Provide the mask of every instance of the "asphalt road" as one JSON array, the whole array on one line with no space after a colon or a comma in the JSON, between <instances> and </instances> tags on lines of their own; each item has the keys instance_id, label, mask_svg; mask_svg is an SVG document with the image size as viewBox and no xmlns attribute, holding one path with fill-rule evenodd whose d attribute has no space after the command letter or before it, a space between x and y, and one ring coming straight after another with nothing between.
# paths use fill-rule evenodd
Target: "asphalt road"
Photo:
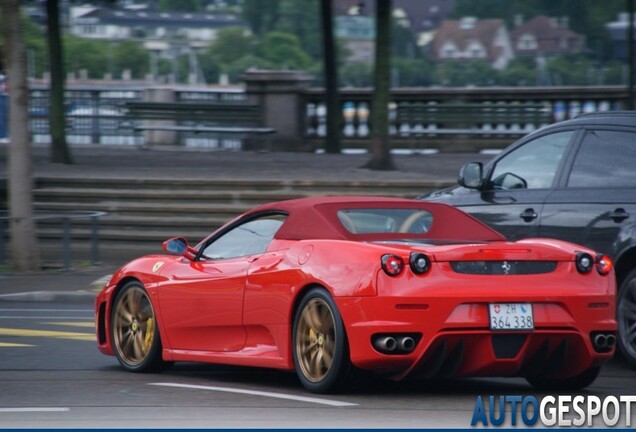
<instances>
[{"instance_id":1,"label":"asphalt road","mask_svg":"<svg viewBox=\"0 0 636 432\"><path fill-rule=\"evenodd\" d=\"M435 381L377 382L351 393L337 395L314 395L305 391L292 373L261 369L178 363L169 371L159 374L131 374L120 369L115 358L101 355L95 347L92 308L89 302L28 302L0 301L0 428L335 428L439 428L454 427L469 428L478 395L532 395L542 397L520 379L482 379ZM602 372L601 376L584 394L603 396L636 394L636 373L619 360L613 360ZM632 428L636 418L636 413L632 413Z\"/></svg>"}]
</instances>

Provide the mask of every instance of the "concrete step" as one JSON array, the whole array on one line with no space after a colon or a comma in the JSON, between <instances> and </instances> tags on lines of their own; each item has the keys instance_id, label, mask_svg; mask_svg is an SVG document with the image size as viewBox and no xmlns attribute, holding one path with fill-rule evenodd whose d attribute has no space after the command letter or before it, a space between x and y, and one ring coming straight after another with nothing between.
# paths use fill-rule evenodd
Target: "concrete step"
<instances>
[{"instance_id":1,"label":"concrete step","mask_svg":"<svg viewBox=\"0 0 636 432\"><path fill-rule=\"evenodd\" d=\"M137 229L149 229L162 228L176 230L182 228L193 228L205 230L206 229L213 230L227 222L235 216L227 217L212 217L205 215L197 217L156 216L152 215L137 216L108 214L97 219L100 229L111 227L127 227ZM38 227L61 227L63 222L59 219L38 220ZM72 226L85 227L92 225L92 219L88 218L74 219L71 222Z\"/></svg>"},{"instance_id":2,"label":"concrete step","mask_svg":"<svg viewBox=\"0 0 636 432\"><path fill-rule=\"evenodd\" d=\"M352 192L370 190L394 190L411 191L415 196L427 191L448 186L448 182L440 181L417 181L399 180L383 181L379 180L347 181L325 180L262 180L236 179L232 180L212 179L127 178L86 178L36 177L36 188L53 188L66 187L86 189L92 189L139 190L143 189L156 190L174 190L185 191L189 190L222 191L309 191L335 192L341 190Z\"/></svg>"},{"instance_id":3,"label":"concrete step","mask_svg":"<svg viewBox=\"0 0 636 432\"><path fill-rule=\"evenodd\" d=\"M141 230L133 228L117 227L119 228L110 228L100 229L98 233L98 238L100 242L122 242L139 243L148 242L160 244L167 239L179 236L186 237L191 243L195 244L214 230L204 230L193 228L174 228ZM92 238L92 230L82 227L71 227L70 232L71 241L85 241L90 242ZM38 238L45 240L62 240L62 232L59 228L44 227L37 230Z\"/></svg>"},{"instance_id":4,"label":"concrete step","mask_svg":"<svg viewBox=\"0 0 636 432\"><path fill-rule=\"evenodd\" d=\"M226 191L204 190L181 190L163 189L159 190L141 189L118 189L63 187L45 187L34 190L34 196L36 200L45 200L51 202L88 202L93 203L121 201L150 202L170 204L175 203L224 203L241 204L254 206L258 204L275 201L305 197L309 193L297 192L252 191L246 190Z\"/></svg>"},{"instance_id":5,"label":"concrete step","mask_svg":"<svg viewBox=\"0 0 636 432\"><path fill-rule=\"evenodd\" d=\"M169 204L150 202L122 201L116 201L95 203L67 202L50 202L36 201L34 204L36 211L68 211L72 210L95 211L101 211L109 213L109 215L116 215L158 217L168 217L179 218L183 217L204 218L219 218L228 219L239 215L252 207L248 205L218 204L184 203L173 203Z\"/></svg>"},{"instance_id":6,"label":"concrete step","mask_svg":"<svg viewBox=\"0 0 636 432\"><path fill-rule=\"evenodd\" d=\"M448 182L400 181L262 180L237 180L146 178L92 178L41 176L36 179L35 211L102 211L108 214L98 219L100 260L111 263L123 263L135 257L153 253L161 253L161 243L170 237L185 236L193 245L231 219L261 203L311 196L332 195L379 195L412 198L426 192L448 186ZM43 256L50 261L60 260L62 253L62 224L59 219L38 221L38 234ZM92 220L88 218L71 220L71 246L73 260L87 261L91 256Z\"/></svg>"}]
</instances>

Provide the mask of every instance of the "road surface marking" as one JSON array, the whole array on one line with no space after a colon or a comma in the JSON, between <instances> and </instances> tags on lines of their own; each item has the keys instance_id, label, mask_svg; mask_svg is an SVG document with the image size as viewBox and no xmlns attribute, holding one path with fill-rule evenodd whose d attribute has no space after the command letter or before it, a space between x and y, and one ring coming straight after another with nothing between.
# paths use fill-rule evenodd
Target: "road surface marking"
<instances>
[{"instance_id":1,"label":"road surface marking","mask_svg":"<svg viewBox=\"0 0 636 432\"><path fill-rule=\"evenodd\" d=\"M67 326L83 328L91 328L91 329L95 327L95 325L94 321L87 321L83 322L49 322L43 323L48 325Z\"/></svg>"},{"instance_id":2,"label":"road surface marking","mask_svg":"<svg viewBox=\"0 0 636 432\"><path fill-rule=\"evenodd\" d=\"M358 404L346 402L317 398L293 395L289 394L269 392L249 390L224 387L194 385L175 383L148 383L148 385L159 386L183 388L232 393L266 397L290 400L340 407L353 406L357 406Z\"/></svg>"},{"instance_id":3,"label":"road surface marking","mask_svg":"<svg viewBox=\"0 0 636 432\"><path fill-rule=\"evenodd\" d=\"M15 343L10 343L0 342L0 348L5 347L33 347L34 345L25 344Z\"/></svg>"},{"instance_id":4,"label":"road surface marking","mask_svg":"<svg viewBox=\"0 0 636 432\"><path fill-rule=\"evenodd\" d=\"M45 407L22 407L18 408L0 408L0 413L21 412L67 412L71 410L69 408Z\"/></svg>"},{"instance_id":5,"label":"road surface marking","mask_svg":"<svg viewBox=\"0 0 636 432\"><path fill-rule=\"evenodd\" d=\"M34 337L56 338L61 339L95 341L96 337L93 333L60 332L58 331L40 330L22 329L4 328L0 328L0 336Z\"/></svg>"}]
</instances>

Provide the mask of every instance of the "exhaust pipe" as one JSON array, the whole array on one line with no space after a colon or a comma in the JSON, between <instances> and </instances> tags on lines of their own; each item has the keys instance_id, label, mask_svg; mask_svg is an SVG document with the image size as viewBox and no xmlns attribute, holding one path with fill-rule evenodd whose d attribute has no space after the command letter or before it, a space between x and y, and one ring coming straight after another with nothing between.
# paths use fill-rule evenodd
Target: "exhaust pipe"
<instances>
[{"instance_id":1,"label":"exhaust pipe","mask_svg":"<svg viewBox=\"0 0 636 432\"><path fill-rule=\"evenodd\" d=\"M399 346L400 350L407 352L411 352L415 347L415 342L413 338L408 336L399 339Z\"/></svg>"},{"instance_id":2,"label":"exhaust pipe","mask_svg":"<svg viewBox=\"0 0 636 432\"><path fill-rule=\"evenodd\" d=\"M395 338L390 336L385 336L377 339L374 343L375 348L381 351L390 352L394 351L397 347L397 342Z\"/></svg>"},{"instance_id":3,"label":"exhaust pipe","mask_svg":"<svg viewBox=\"0 0 636 432\"><path fill-rule=\"evenodd\" d=\"M593 341L594 345L597 350L603 350L607 348L607 337L603 334L598 334L594 337Z\"/></svg>"},{"instance_id":4,"label":"exhaust pipe","mask_svg":"<svg viewBox=\"0 0 636 432\"><path fill-rule=\"evenodd\" d=\"M612 334L610 334L606 336L606 347L608 348L612 348L615 346L616 342L616 336Z\"/></svg>"}]
</instances>

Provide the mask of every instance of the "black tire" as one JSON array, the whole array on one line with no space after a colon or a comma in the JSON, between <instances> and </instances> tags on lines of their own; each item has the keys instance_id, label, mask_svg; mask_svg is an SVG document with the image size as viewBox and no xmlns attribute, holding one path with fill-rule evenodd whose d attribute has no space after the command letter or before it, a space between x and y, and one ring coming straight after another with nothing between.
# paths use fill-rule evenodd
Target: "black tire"
<instances>
[{"instance_id":1,"label":"black tire","mask_svg":"<svg viewBox=\"0 0 636 432\"><path fill-rule=\"evenodd\" d=\"M618 345L622 354L625 359L632 367L636 368L636 270L632 270L623 281L620 287L617 299Z\"/></svg>"},{"instance_id":2,"label":"black tire","mask_svg":"<svg viewBox=\"0 0 636 432\"><path fill-rule=\"evenodd\" d=\"M111 318L111 338L115 355L123 368L132 372L152 372L162 370L168 365L162 361L162 344L153 307L147 292L141 283L132 281L123 286L115 298L112 309Z\"/></svg>"},{"instance_id":3,"label":"black tire","mask_svg":"<svg viewBox=\"0 0 636 432\"><path fill-rule=\"evenodd\" d=\"M292 347L293 359L296 372L303 386L310 391L316 393L331 393L341 391L349 387L356 368L350 362L348 343L343 322L335 303L327 291L322 288L313 288L305 294L299 304L294 316L292 331Z\"/></svg>"},{"instance_id":4,"label":"black tire","mask_svg":"<svg viewBox=\"0 0 636 432\"><path fill-rule=\"evenodd\" d=\"M580 374L572 377L560 379L558 378L532 377L527 377L526 380L533 386L538 389L543 390L555 391L560 390L568 390L570 391L582 389L592 384L599 375L601 368L599 367L593 367L586 370Z\"/></svg>"}]
</instances>

